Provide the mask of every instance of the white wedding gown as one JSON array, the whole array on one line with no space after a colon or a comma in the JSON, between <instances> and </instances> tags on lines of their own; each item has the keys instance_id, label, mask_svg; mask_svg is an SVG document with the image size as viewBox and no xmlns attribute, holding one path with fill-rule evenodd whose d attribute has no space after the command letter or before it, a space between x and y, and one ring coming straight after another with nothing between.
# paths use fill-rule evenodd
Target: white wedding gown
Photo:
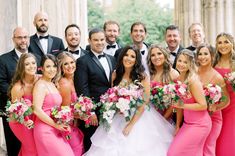
<instances>
[{"instance_id":1,"label":"white wedding gown","mask_svg":"<svg viewBox=\"0 0 235 156\"><path fill-rule=\"evenodd\" d=\"M88 156L166 156L167 151L170 144L173 138L174 127L167 121L152 107L146 109L140 118L136 123L130 132L128 136L124 136L122 131L126 125L126 122L123 116L119 114L115 115L109 131L108 132L104 129L102 125L98 127L91 139L92 145L88 152L83 155Z\"/></svg>"}]
</instances>

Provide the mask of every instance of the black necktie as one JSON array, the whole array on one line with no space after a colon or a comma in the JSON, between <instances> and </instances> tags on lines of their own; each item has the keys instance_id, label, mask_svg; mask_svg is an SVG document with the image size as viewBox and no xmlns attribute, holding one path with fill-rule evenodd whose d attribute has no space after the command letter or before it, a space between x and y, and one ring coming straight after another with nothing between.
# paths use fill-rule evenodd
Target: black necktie
<instances>
[{"instance_id":1,"label":"black necktie","mask_svg":"<svg viewBox=\"0 0 235 156\"><path fill-rule=\"evenodd\" d=\"M107 49L114 48L116 48L116 45L107 45Z\"/></svg>"},{"instance_id":2,"label":"black necktie","mask_svg":"<svg viewBox=\"0 0 235 156\"><path fill-rule=\"evenodd\" d=\"M145 50L141 50L143 51L140 51L143 56L145 54Z\"/></svg>"},{"instance_id":3,"label":"black necktie","mask_svg":"<svg viewBox=\"0 0 235 156\"><path fill-rule=\"evenodd\" d=\"M72 53L72 54L76 54L79 55L79 50L74 51L70 50L68 51Z\"/></svg>"},{"instance_id":4,"label":"black necktie","mask_svg":"<svg viewBox=\"0 0 235 156\"><path fill-rule=\"evenodd\" d=\"M45 36L39 36L39 39L48 39L48 37L49 35Z\"/></svg>"},{"instance_id":5,"label":"black necktie","mask_svg":"<svg viewBox=\"0 0 235 156\"><path fill-rule=\"evenodd\" d=\"M177 53L173 52L171 52L171 56L172 55L176 57Z\"/></svg>"},{"instance_id":6,"label":"black necktie","mask_svg":"<svg viewBox=\"0 0 235 156\"><path fill-rule=\"evenodd\" d=\"M101 59L102 57L106 57L104 56L106 55L102 54L97 56L99 57L97 58Z\"/></svg>"}]
</instances>

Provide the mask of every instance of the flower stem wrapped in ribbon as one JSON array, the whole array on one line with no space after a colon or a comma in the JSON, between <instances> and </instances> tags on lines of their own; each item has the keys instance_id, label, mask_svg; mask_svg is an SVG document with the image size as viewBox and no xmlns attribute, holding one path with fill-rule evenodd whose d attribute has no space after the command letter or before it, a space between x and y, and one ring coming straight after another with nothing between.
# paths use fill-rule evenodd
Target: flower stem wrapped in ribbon
<instances>
[{"instance_id":1,"label":"flower stem wrapped in ribbon","mask_svg":"<svg viewBox=\"0 0 235 156\"><path fill-rule=\"evenodd\" d=\"M7 101L6 109L6 113L8 117L7 121L15 121L20 123L23 124L24 122L29 120L29 116L33 113L32 108L32 104L30 100L25 99L21 99L20 101L17 100L12 103L9 101ZM32 128L33 128L33 126L29 127Z\"/></svg>"},{"instance_id":2,"label":"flower stem wrapped in ribbon","mask_svg":"<svg viewBox=\"0 0 235 156\"><path fill-rule=\"evenodd\" d=\"M84 118L85 124L86 125L84 126L89 127L90 121L88 118L91 116L93 110L95 110L97 106L95 104L91 99L91 98L84 96L80 95L82 96L79 96L76 102L71 105L72 109L74 114L78 114L83 120Z\"/></svg>"},{"instance_id":3,"label":"flower stem wrapped in ribbon","mask_svg":"<svg viewBox=\"0 0 235 156\"><path fill-rule=\"evenodd\" d=\"M123 115L126 121L130 121L131 118L137 110L137 108L143 104L143 97L142 99L143 91L143 87L141 86L137 83L132 83L126 86L116 86L109 89L107 91L105 94L101 95L99 105L101 106L100 113L101 113L100 118L100 124L104 126L104 128L108 131L113 120L114 114L119 113Z\"/></svg>"},{"instance_id":4,"label":"flower stem wrapped in ribbon","mask_svg":"<svg viewBox=\"0 0 235 156\"><path fill-rule=\"evenodd\" d=\"M233 89L234 92L235 90L235 72L231 72L231 73L226 74L224 78L226 80L229 82Z\"/></svg>"},{"instance_id":5,"label":"flower stem wrapped in ribbon","mask_svg":"<svg viewBox=\"0 0 235 156\"><path fill-rule=\"evenodd\" d=\"M68 126L72 124L73 118L73 114L71 109L70 106L64 106L58 107L60 106L56 106L51 109L51 114L50 114L52 118L55 122L55 123L60 124L62 124ZM64 134L67 140L71 139L70 132L71 131L66 131L62 134Z\"/></svg>"}]
</instances>

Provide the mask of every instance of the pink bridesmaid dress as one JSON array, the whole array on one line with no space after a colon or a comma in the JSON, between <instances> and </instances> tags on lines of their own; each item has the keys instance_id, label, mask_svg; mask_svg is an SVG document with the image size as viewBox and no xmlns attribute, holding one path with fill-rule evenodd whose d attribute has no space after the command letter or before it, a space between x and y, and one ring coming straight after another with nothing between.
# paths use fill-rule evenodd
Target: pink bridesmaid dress
<instances>
[{"instance_id":1,"label":"pink bridesmaid dress","mask_svg":"<svg viewBox=\"0 0 235 156\"><path fill-rule=\"evenodd\" d=\"M216 156L235 156L235 93L233 90L231 85L227 82L226 82L228 93L229 91L230 98L230 102L229 106L222 110L222 116L223 120L222 129L218 139L217 138L216 147ZM225 74L231 72L231 70L229 69L219 68L215 68L224 78Z\"/></svg>"},{"instance_id":2,"label":"pink bridesmaid dress","mask_svg":"<svg viewBox=\"0 0 235 156\"><path fill-rule=\"evenodd\" d=\"M203 151L203 156L216 156L215 153L216 145L216 141L218 138L220 134L222 126L222 115L221 111L218 111L214 112L211 116L210 114L212 122L212 127L209 135L206 140Z\"/></svg>"},{"instance_id":3,"label":"pink bridesmaid dress","mask_svg":"<svg viewBox=\"0 0 235 156\"><path fill-rule=\"evenodd\" d=\"M71 134L70 132L71 139L68 140L69 143L73 151L75 156L80 156L82 155L84 151L83 144L83 137L84 137L83 133L79 128L74 126L73 124L71 127ZM76 92L73 92L71 95L71 101L72 103L76 102L77 98Z\"/></svg>"},{"instance_id":4,"label":"pink bridesmaid dress","mask_svg":"<svg viewBox=\"0 0 235 156\"><path fill-rule=\"evenodd\" d=\"M175 137L168 150L167 156L203 156L203 149L206 139L208 136L210 132L211 128L211 120L207 110L201 111L196 111L184 109L184 123ZM185 104L190 104L195 103L195 99L192 97L188 99L183 100Z\"/></svg>"},{"instance_id":5,"label":"pink bridesmaid dress","mask_svg":"<svg viewBox=\"0 0 235 156\"><path fill-rule=\"evenodd\" d=\"M34 134L35 142L37 151L39 156L74 156L73 150L67 141L62 135L62 134L59 130L54 128L40 120L40 119L36 117L35 121ZM60 106L62 102L62 98L59 93L50 93L45 96L45 97L42 108L45 113L49 116L50 116L51 109L55 106Z\"/></svg>"},{"instance_id":6,"label":"pink bridesmaid dress","mask_svg":"<svg viewBox=\"0 0 235 156\"><path fill-rule=\"evenodd\" d=\"M15 136L20 140L21 144L21 148L19 152L18 156L37 156L37 153L35 144L33 134L33 127L32 129L28 129L25 125L12 121L14 122L9 122L9 125ZM26 95L21 98L26 99L27 99L31 101L32 103L32 95ZM28 117L32 120L34 120L34 116L32 115Z\"/></svg>"}]
</instances>

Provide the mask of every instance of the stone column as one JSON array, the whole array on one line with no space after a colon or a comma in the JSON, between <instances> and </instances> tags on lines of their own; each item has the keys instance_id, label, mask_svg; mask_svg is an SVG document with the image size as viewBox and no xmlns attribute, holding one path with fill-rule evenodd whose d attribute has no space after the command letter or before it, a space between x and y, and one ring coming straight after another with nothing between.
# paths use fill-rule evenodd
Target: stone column
<instances>
[{"instance_id":1,"label":"stone column","mask_svg":"<svg viewBox=\"0 0 235 156\"><path fill-rule=\"evenodd\" d=\"M225 15L224 17L225 27L224 31L228 33L233 33L234 31L233 32L234 27L233 22L233 0L225 0L224 11L224 15Z\"/></svg>"},{"instance_id":2,"label":"stone column","mask_svg":"<svg viewBox=\"0 0 235 156\"><path fill-rule=\"evenodd\" d=\"M60 38L64 39L64 30L67 25L73 23L77 24L81 29L82 34L81 39L81 44L83 48L87 43L87 29L88 25L87 14L87 0L32 0L10 0L6 1L4 0L0 0L0 20L3 22L0 26L0 31L2 32L0 36L0 54L11 50L13 46L11 38L13 29L17 26L22 26L29 30L30 36L36 32L33 22L34 15L39 11L44 11L48 13L49 19L49 34L60 37ZM66 42L64 42L66 47Z\"/></svg>"}]
</instances>

